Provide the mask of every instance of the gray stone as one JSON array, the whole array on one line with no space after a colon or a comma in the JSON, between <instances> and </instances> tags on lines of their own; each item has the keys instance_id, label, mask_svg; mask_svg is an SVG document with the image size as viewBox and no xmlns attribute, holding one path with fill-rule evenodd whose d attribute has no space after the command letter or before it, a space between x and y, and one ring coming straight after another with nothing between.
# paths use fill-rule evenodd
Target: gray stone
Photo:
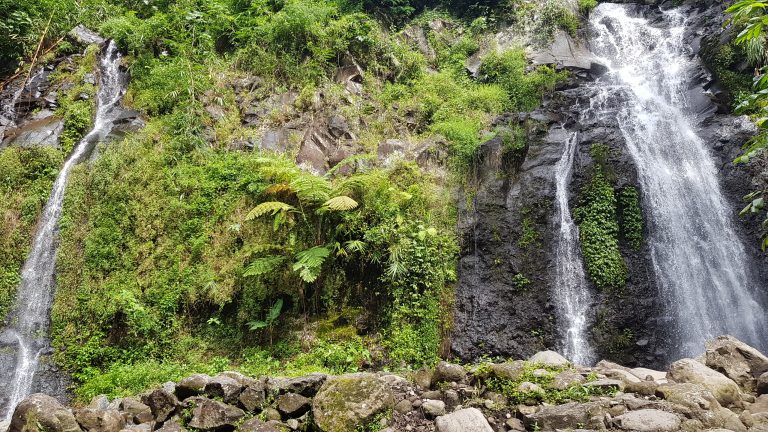
<instances>
[{"instance_id":1,"label":"gray stone","mask_svg":"<svg viewBox=\"0 0 768 432\"><path fill-rule=\"evenodd\" d=\"M597 388L604 391L623 391L625 387L624 381L612 379L600 379L595 381L585 383L584 386L588 387Z\"/></svg>"},{"instance_id":2,"label":"gray stone","mask_svg":"<svg viewBox=\"0 0 768 432\"><path fill-rule=\"evenodd\" d=\"M86 46L92 44L101 44L105 42L105 39L93 31L82 25L78 25L67 34L67 37L70 42L82 49Z\"/></svg>"},{"instance_id":3,"label":"gray stone","mask_svg":"<svg viewBox=\"0 0 768 432\"><path fill-rule=\"evenodd\" d=\"M242 406L248 411L255 411L262 408L266 399L265 385L267 385L263 382L258 382L248 386L241 392L238 398Z\"/></svg>"},{"instance_id":4,"label":"gray stone","mask_svg":"<svg viewBox=\"0 0 768 432\"><path fill-rule=\"evenodd\" d=\"M551 406L544 406L540 409L530 414L524 415L523 422L528 426L538 425L543 430L552 430L572 427L580 424L584 425L588 424L593 417L600 417L604 416L604 409L601 404L592 402L586 403L580 403L572 402L566 404Z\"/></svg>"},{"instance_id":5,"label":"gray stone","mask_svg":"<svg viewBox=\"0 0 768 432\"><path fill-rule=\"evenodd\" d=\"M9 432L80 432L81 429L72 413L61 405L57 400L49 396L40 393L30 395L19 403L14 410L9 428Z\"/></svg>"},{"instance_id":6,"label":"gray stone","mask_svg":"<svg viewBox=\"0 0 768 432\"><path fill-rule=\"evenodd\" d=\"M121 411L127 422L131 422L137 424L147 423L152 421L154 417L153 416L150 407L133 397L122 398L119 404L119 410Z\"/></svg>"},{"instance_id":7,"label":"gray stone","mask_svg":"<svg viewBox=\"0 0 768 432\"><path fill-rule=\"evenodd\" d=\"M278 410L283 414L289 417L299 417L310 410L311 400L299 394L292 393L289 393L278 396L277 402Z\"/></svg>"},{"instance_id":8,"label":"gray stone","mask_svg":"<svg viewBox=\"0 0 768 432\"><path fill-rule=\"evenodd\" d=\"M98 409L103 410L108 409L110 403L107 396L102 394L103 395L98 395L92 398L87 408Z\"/></svg>"},{"instance_id":9,"label":"gray stone","mask_svg":"<svg viewBox=\"0 0 768 432\"><path fill-rule=\"evenodd\" d=\"M491 375L503 379L516 381L521 377L524 372L526 362L518 360L516 361L490 365Z\"/></svg>"},{"instance_id":10,"label":"gray stone","mask_svg":"<svg viewBox=\"0 0 768 432\"><path fill-rule=\"evenodd\" d=\"M149 407L154 417L157 422L163 422L176 413L176 411L180 404L176 396L163 389L157 389L142 397L142 402Z\"/></svg>"},{"instance_id":11,"label":"gray stone","mask_svg":"<svg viewBox=\"0 0 768 432\"><path fill-rule=\"evenodd\" d=\"M283 432L280 428L274 425L264 421L258 418L253 418L243 423L243 424L238 427L237 432Z\"/></svg>"},{"instance_id":12,"label":"gray stone","mask_svg":"<svg viewBox=\"0 0 768 432\"><path fill-rule=\"evenodd\" d=\"M394 407L394 410L399 413L402 414L412 411L413 407L410 401L406 399L399 401Z\"/></svg>"},{"instance_id":13,"label":"gray stone","mask_svg":"<svg viewBox=\"0 0 768 432\"><path fill-rule=\"evenodd\" d=\"M538 65L549 64L561 67L600 71L599 64L586 45L581 43L576 40L563 30L558 30L555 34L552 44L547 48L534 52L531 57L534 64Z\"/></svg>"},{"instance_id":14,"label":"gray stone","mask_svg":"<svg viewBox=\"0 0 768 432\"><path fill-rule=\"evenodd\" d=\"M558 390L564 390L568 388L576 385L580 385L586 382L586 378L580 374L572 371L563 371L555 376L552 382L547 387Z\"/></svg>"},{"instance_id":15,"label":"gray stone","mask_svg":"<svg viewBox=\"0 0 768 432\"><path fill-rule=\"evenodd\" d=\"M179 399L183 400L191 396L201 395L211 378L210 376L203 374L195 374L181 380L176 387L176 394Z\"/></svg>"},{"instance_id":16,"label":"gray stone","mask_svg":"<svg viewBox=\"0 0 768 432\"><path fill-rule=\"evenodd\" d=\"M435 424L438 432L494 432L487 420L479 410L475 408L466 408L437 418Z\"/></svg>"},{"instance_id":17,"label":"gray stone","mask_svg":"<svg viewBox=\"0 0 768 432\"><path fill-rule=\"evenodd\" d=\"M466 370L462 366L442 361L437 365L435 373L435 382L463 382L467 375Z\"/></svg>"},{"instance_id":18,"label":"gray stone","mask_svg":"<svg viewBox=\"0 0 768 432\"><path fill-rule=\"evenodd\" d=\"M614 423L622 429L635 432L671 432L678 431L682 422L678 415L654 409L642 409L644 410L632 411L615 418Z\"/></svg>"},{"instance_id":19,"label":"gray stone","mask_svg":"<svg viewBox=\"0 0 768 432\"><path fill-rule=\"evenodd\" d=\"M314 418L317 426L324 431L341 431L352 430L370 421L377 415L394 407L394 396L388 385L374 374L364 373L359 373L329 378L323 385L313 401L312 405Z\"/></svg>"},{"instance_id":20,"label":"gray stone","mask_svg":"<svg viewBox=\"0 0 768 432\"><path fill-rule=\"evenodd\" d=\"M700 384L707 388L712 393L719 403L726 407L739 404L741 400L739 387L734 381L722 374L709 368L693 359L681 359L670 365L668 373L670 378L679 383L691 383Z\"/></svg>"},{"instance_id":21,"label":"gray stone","mask_svg":"<svg viewBox=\"0 0 768 432\"><path fill-rule=\"evenodd\" d=\"M720 336L706 343L705 363L708 367L724 374L746 390L752 392L756 390L758 377L768 371L768 358L754 348L731 336Z\"/></svg>"},{"instance_id":22,"label":"gray stone","mask_svg":"<svg viewBox=\"0 0 768 432\"><path fill-rule=\"evenodd\" d=\"M630 369L630 373L642 380L646 381L650 379L651 380L658 381L662 383L666 382L667 373L665 372L644 368L634 368Z\"/></svg>"},{"instance_id":23,"label":"gray stone","mask_svg":"<svg viewBox=\"0 0 768 432\"><path fill-rule=\"evenodd\" d=\"M165 422L161 428L156 430L158 432L187 432L185 428L176 420L171 419Z\"/></svg>"},{"instance_id":24,"label":"gray stone","mask_svg":"<svg viewBox=\"0 0 768 432\"><path fill-rule=\"evenodd\" d=\"M446 411L446 407L444 402L440 400L434 400L428 399L423 401L422 407L421 407L424 413L427 418L434 418L440 416L445 415Z\"/></svg>"},{"instance_id":25,"label":"gray stone","mask_svg":"<svg viewBox=\"0 0 768 432\"><path fill-rule=\"evenodd\" d=\"M241 409L221 402L212 400L202 397L195 397L186 402L192 407L192 417L188 425L192 428L208 431L227 429L232 429L235 425L245 414Z\"/></svg>"},{"instance_id":26,"label":"gray stone","mask_svg":"<svg viewBox=\"0 0 768 432\"><path fill-rule=\"evenodd\" d=\"M552 351L543 351L535 354L528 359L529 362L536 364L540 364L545 366L554 367L563 367L567 366L571 363L561 355L556 352Z\"/></svg>"},{"instance_id":27,"label":"gray stone","mask_svg":"<svg viewBox=\"0 0 768 432\"><path fill-rule=\"evenodd\" d=\"M84 408L79 410L75 411L75 417L77 421L83 429L89 432L119 432L125 425L125 420L118 410L107 410L88 408Z\"/></svg>"},{"instance_id":28,"label":"gray stone","mask_svg":"<svg viewBox=\"0 0 768 432\"><path fill-rule=\"evenodd\" d=\"M756 387L756 391L758 395L763 395L767 393L768 393L768 372L762 374L757 378Z\"/></svg>"},{"instance_id":29,"label":"gray stone","mask_svg":"<svg viewBox=\"0 0 768 432\"><path fill-rule=\"evenodd\" d=\"M204 387L204 394L210 397L217 398L222 398L223 402L231 403L237 401L237 400L243 388L239 381L227 375L220 374L210 379Z\"/></svg>"}]
</instances>

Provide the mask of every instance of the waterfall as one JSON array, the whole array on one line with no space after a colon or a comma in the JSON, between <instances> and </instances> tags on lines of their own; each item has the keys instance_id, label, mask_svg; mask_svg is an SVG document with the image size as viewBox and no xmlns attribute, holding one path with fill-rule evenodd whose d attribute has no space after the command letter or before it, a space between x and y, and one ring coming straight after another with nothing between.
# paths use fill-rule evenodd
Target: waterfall
<instances>
[{"instance_id":1,"label":"waterfall","mask_svg":"<svg viewBox=\"0 0 768 432\"><path fill-rule=\"evenodd\" d=\"M47 336L55 282L55 264L58 245L58 224L61 214L66 183L73 167L88 157L96 144L104 139L111 130L119 110L118 106L126 84L125 76L120 70L121 57L114 42L110 42L102 51L100 62L99 88L97 94L97 109L93 128L77 145L57 176L51 193L42 213L31 249L23 268L15 305L7 320L7 326L0 336L16 353L13 377L0 377L0 387L7 390L2 418L9 419L16 405L30 393L40 357L49 351Z\"/></svg>"},{"instance_id":2,"label":"waterfall","mask_svg":"<svg viewBox=\"0 0 768 432\"><path fill-rule=\"evenodd\" d=\"M697 134L697 119L685 94L699 64L684 41L685 18L676 10L664 12L666 26L651 26L647 20L629 15L625 5L602 3L591 13L590 26L593 53L608 67L608 72L594 84L588 115L611 116L619 125L626 147L637 167L644 205L649 221L649 244L653 268L669 324L672 357L698 355L705 340L721 334L731 334L760 348L767 348L761 333L765 327L766 319L758 301L755 284L749 274L750 260L738 238L731 221L735 214L724 198L718 180L718 171L705 143Z\"/></svg>"},{"instance_id":3,"label":"waterfall","mask_svg":"<svg viewBox=\"0 0 768 432\"><path fill-rule=\"evenodd\" d=\"M554 297L559 318L562 322L561 326L563 335L560 348L564 356L576 364L589 365L594 361L594 354L587 339L587 315L592 305L592 299L587 285L579 248L579 231L572 218L569 206L568 191L574 157L578 143L578 134L574 131L566 140L562 155L555 168L556 200L558 219L560 229L557 245L556 259L557 261L555 291Z\"/></svg>"}]
</instances>

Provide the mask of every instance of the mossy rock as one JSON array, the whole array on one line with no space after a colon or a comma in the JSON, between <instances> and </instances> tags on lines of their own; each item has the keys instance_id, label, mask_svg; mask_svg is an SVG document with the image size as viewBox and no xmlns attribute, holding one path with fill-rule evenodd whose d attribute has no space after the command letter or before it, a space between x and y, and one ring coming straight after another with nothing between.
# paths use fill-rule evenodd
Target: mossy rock
<instances>
[{"instance_id":1,"label":"mossy rock","mask_svg":"<svg viewBox=\"0 0 768 432\"><path fill-rule=\"evenodd\" d=\"M379 415L392 409L394 405L394 396L389 385L374 374L364 373L359 373L328 378L313 401L313 413L316 425L322 432L344 432L353 431L358 427L367 425Z\"/></svg>"}]
</instances>

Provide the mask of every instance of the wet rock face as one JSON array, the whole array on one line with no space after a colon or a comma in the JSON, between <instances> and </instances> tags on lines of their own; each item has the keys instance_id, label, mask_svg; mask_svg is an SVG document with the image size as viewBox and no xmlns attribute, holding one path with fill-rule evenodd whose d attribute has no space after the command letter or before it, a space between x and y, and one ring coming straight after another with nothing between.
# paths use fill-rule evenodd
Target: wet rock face
<instances>
[{"instance_id":1,"label":"wet rock face","mask_svg":"<svg viewBox=\"0 0 768 432\"><path fill-rule=\"evenodd\" d=\"M632 185L640 191L643 215L649 215L639 186L637 169L627 149L617 121L611 115L587 119L583 114L595 97L589 85L600 76L600 70L588 54L581 54L583 42L563 37L551 47L535 54L538 62L572 70L572 77L536 111L528 115L506 115L496 121L498 126L526 125L529 130L524 160L506 164L498 137L484 144L476 168L475 184L459 198L462 244L456 293L455 328L452 340L452 352L463 359L474 359L483 354L525 357L540 349L556 347L559 328L551 294L555 282L556 216L554 206L554 168L561 155L563 144L570 132L578 132L579 143L573 166L569 200L572 210L578 203L579 190L589 181L593 162L589 148L595 143L605 144L612 150L607 161L615 177L614 189ZM628 283L620 294L591 290L597 295L591 324L591 341L599 357L613 359L632 366L660 367L670 362L667 330L670 317L664 316L647 241L636 251L621 241L620 248L629 272ZM698 125L698 133L709 146L720 172L721 186L733 209L733 222L742 243L756 262L768 263L758 249L759 221L745 223L737 218L743 195L751 189L745 168L732 164L744 142L756 132L747 119L726 115L727 107L719 97L719 85L704 65L694 73L686 95ZM722 38L725 5L717 0L685 2L682 11L690 23L684 38L690 42L691 55L701 57L707 44ZM666 25L662 11L675 6L674 1L624 1L619 3L633 3L632 13L649 19L651 25ZM768 280L768 265L753 268L760 281ZM521 247L530 232L537 233L533 246ZM623 101L618 97L605 103L609 107L622 108ZM520 289L518 273L530 282L525 289ZM531 119L537 126L531 132ZM648 237L647 219L644 236Z\"/></svg>"}]
</instances>

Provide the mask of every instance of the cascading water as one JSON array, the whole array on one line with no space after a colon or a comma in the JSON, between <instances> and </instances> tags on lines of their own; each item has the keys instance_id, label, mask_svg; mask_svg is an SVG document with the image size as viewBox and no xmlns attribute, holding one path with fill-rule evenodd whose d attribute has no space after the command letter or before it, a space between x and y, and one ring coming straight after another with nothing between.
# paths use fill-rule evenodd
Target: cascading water
<instances>
[{"instance_id":1,"label":"cascading water","mask_svg":"<svg viewBox=\"0 0 768 432\"><path fill-rule=\"evenodd\" d=\"M8 419L19 402L30 393L39 358L49 349L47 338L55 282L54 277L56 255L58 244L58 224L61 214L64 195L68 177L73 167L89 156L96 144L104 139L112 129L114 121L119 113L119 101L125 90L126 80L120 69L121 57L114 42L110 42L104 49L101 55L97 110L92 131L80 141L58 175L49 198L41 216L37 232L26 262L23 268L14 309L8 318L7 326L0 336L0 340L9 346L15 353L15 363L12 368L13 376L0 378L0 387L7 391L4 395L6 399L0 399L1 416Z\"/></svg>"},{"instance_id":2,"label":"cascading water","mask_svg":"<svg viewBox=\"0 0 768 432\"><path fill-rule=\"evenodd\" d=\"M576 364L589 365L594 361L594 354L587 338L588 314L593 302L587 285L579 248L579 236L578 229L572 218L569 206L568 191L574 157L578 143L578 133L574 132L566 140L562 155L555 168L556 200L558 219L560 230L557 245L556 291L554 296L563 334L560 348L564 356Z\"/></svg>"},{"instance_id":3,"label":"cascading water","mask_svg":"<svg viewBox=\"0 0 768 432\"><path fill-rule=\"evenodd\" d=\"M761 332L765 328L766 320L749 274L749 259L732 226L734 211L724 199L718 180L718 172L705 144L696 131L697 118L685 95L697 64L684 41L685 20L677 10L665 12L666 28L651 26L647 20L628 15L627 6L602 3L591 14L592 51L610 69L593 87L593 95L587 115L610 116L617 121L629 152L637 167L650 227L649 242L654 271L670 324L674 357L698 355L705 340L721 334L731 334L759 347L766 348Z\"/></svg>"}]
</instances>

